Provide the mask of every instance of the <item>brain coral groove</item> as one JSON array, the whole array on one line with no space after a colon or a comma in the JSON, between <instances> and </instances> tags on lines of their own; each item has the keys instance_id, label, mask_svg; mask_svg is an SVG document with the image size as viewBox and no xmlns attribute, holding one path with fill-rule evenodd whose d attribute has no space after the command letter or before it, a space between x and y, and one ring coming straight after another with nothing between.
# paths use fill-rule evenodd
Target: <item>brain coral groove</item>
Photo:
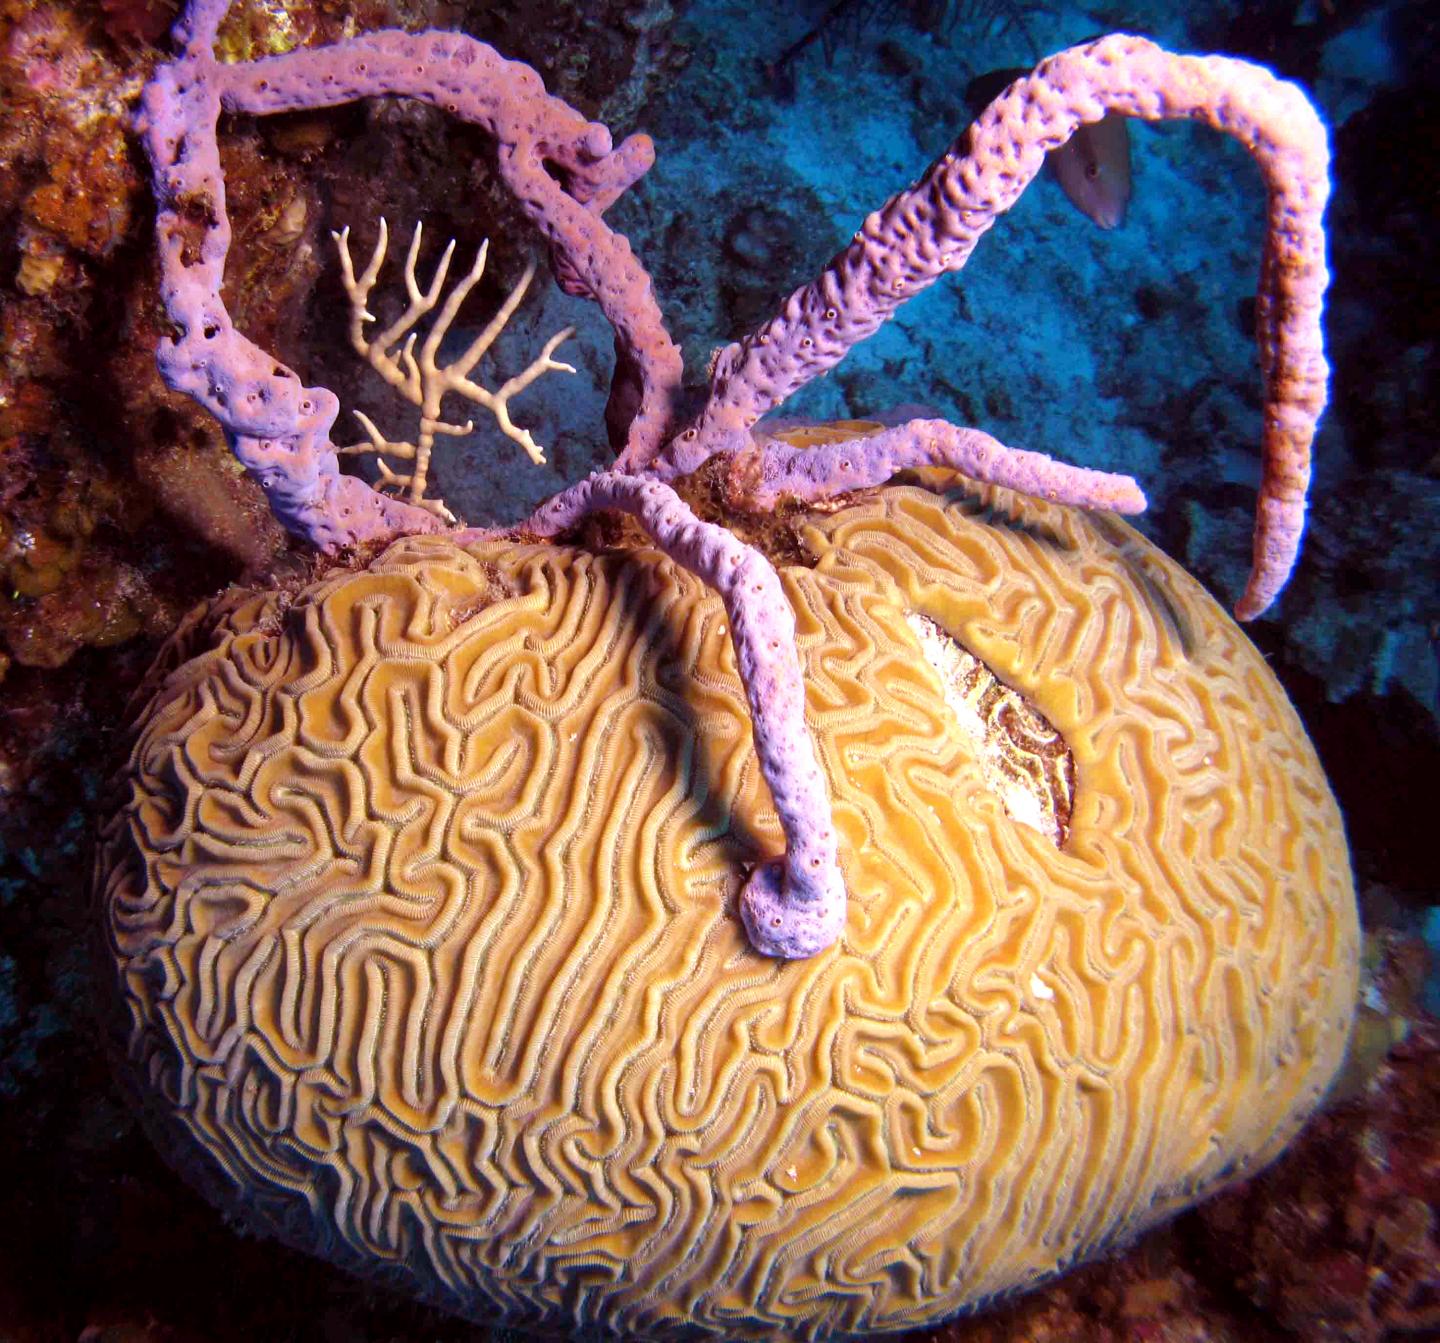
<instances>
[{"instance_id":1,"label":"brain coral groove","mask_svg":"<svg viewBox=\"0 0 1440 1343\"><path fill-rule=\"evenodd\" d=\"M653 550L609 554L418 536L395 543L367 570L330 577L289 605L276 593L232 595L188 622L154 682L98 866L134 1070L173 1161L254 1225L469 1314L660 1336L858 1333L914 1326L1017 1287L1135 1232L1276 1152L1319 1098L1343 1051L1356 975L1356 919L1340 820L1309 743L1262 658L1200 587L1122 525L989 488L938 495L904 486L804 524L815 566L781 570L796 617L811 727L833 799L850 906L843 940L832 953L790 963L753 954L734 911L743 874L783 844L754 753L720 599ZM1075 756L1075 806L1063 848L1005 814L906 620L930 618L1044 714Z\"/></svg>"}]
</instances>

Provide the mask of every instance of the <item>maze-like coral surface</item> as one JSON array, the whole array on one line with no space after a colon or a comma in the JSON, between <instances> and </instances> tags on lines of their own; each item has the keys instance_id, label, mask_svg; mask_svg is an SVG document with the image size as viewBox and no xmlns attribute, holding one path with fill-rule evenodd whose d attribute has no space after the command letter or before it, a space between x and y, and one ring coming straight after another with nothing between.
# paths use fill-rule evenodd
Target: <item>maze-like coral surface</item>
<instances>
[{"instance_id":1,"label":"maze-like coral surface","mask_svg":"<svg viewBox=\"0 0 1440 1343\"><path fill-rule=\"evenodd\" d=\"M410 538L365 570L328 578L291 603L274 593L231 597L185 630L141 723L98 866L134 1078L174 1161L253 1224L351 1267L380 1273L473 1318L565 1321L643 1336L861 1333L914 1325L1031 1281L1141 1228L1277 1151L1316 1102L1341 1057L1355 988L1357 925L1341 820L1300 723L1256 650L1198 586L1124 525L992 491L892 489L806 525L815 565L782 573L797 615L811 723L834 799L850 908L843 943L812 960L784 963L751 952L734 907L748 864L780 852L720 601L663 557ZM923 627L965 648L1059 732L1073 758L1074 791L1064 842L1008 814L916 633Z\"/></svg>"}]
</instances>

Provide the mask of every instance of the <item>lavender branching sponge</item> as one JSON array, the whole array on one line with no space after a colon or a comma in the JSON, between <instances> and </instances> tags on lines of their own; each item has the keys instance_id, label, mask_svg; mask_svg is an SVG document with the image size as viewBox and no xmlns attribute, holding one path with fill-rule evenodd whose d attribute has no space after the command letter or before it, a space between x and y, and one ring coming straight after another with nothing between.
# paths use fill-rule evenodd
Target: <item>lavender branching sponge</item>
<instances>
[{"instance_id":1,"label":"lavender branching sponge","mask_svg":"<svg viewBox=\"0 0 1440 1343\"><path fill-rule=\"evenodd\" d=\"M697 417L681 420L681 362L640 261L602 216L652 162L648 138L622 142L546 93L535 73L463 34L383 32L252 62L221 64L213 52L225 0L195 0L175 30L181 51L145 88L138 124L153 165L162 295L173 329L158 351L161 375L210 411L288 529L332 560L321 578L223 594L187 618L144 685L96 863L124 1082L169 1160L243 1224L475 1320L630 1338L866 1337L946 1319L1116 1245L1274 1155L1321 1099L1344 1050L1356 992L1358 929L1344 830L1312 746L1265 661L1201 587L1115 516L1145 507L1139 484L932 419L779 431L762 417L885 321L906 296L959 266L1059 143L1104 115L1196 118L1242 139L1262 167L1270 202L1257 308L1266 409L1255 563L1239 614L1263 611L1294 564L1327 372L1321 339L1327 156L1324 129L1298 90L1239 60L1173 56L1141 38L1112 36L1054 56L1009 89L920 181L870 217L824 274L718 359ZM480 263L445 302L417 362L404 321L370 337L364 300L383 253L357 278L343 243L355 347L421 409L418 438L361 445L413 464L374 487L338 469L335 394L309 385L237 330L221 297L230 232L216 135L222 109L263 115L380 95L417 97L478 125L496 141L499 172L547 243L556 282L600 305L617 337L607 424L617 461L503 532L466 530L425 488L447 392L493 409L553 361L553 339L526 373L492 391L467 378L481 341L449 366L433 357ZM405 276L416 318L438 303L444 268L422 294L411 249Z\"/></svg>"}]
</instances>

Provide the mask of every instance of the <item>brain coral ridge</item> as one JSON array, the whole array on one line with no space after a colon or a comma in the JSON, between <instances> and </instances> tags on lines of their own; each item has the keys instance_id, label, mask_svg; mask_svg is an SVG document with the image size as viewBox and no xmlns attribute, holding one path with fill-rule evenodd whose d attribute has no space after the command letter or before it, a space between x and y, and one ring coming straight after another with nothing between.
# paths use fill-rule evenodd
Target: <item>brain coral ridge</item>
<instances>
[{"instance_id":1,"label":"brain coral ridge","mask_svg":"<svg viewBox=\"0 0 1440 1343\"><path fill-rule=\"evenodd\" d=\"M191 619L156 672L97 865L136 1091L175 1164L252 1225L469 1315L645 1337L822 1337L912 1328L1016 1288L1125 1238L1276 1152L1320 1097L1342 1053L1355 986L1357 931L1342 825L1312 749L1263 659L1201 588L1123 524L982 486L935 493L899 486L800 521L813 564L779 570L797 625L809 721L833 803L850 903L842 941L823 956L788 963L752 952L734 910L744 872L784 843L762 779L721 600L661 554L413 537L299 595L233 594ZM1064 842L1016 818L965 721L950 651L976 661L1063 737L1075 778Z\"/></svg>"}]
</instances>

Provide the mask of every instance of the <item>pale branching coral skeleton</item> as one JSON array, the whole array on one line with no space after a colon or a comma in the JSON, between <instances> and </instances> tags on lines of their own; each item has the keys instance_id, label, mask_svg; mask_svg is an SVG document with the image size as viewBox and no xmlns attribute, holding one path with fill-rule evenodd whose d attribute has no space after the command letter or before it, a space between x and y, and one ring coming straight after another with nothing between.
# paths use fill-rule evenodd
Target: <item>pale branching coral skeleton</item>
<instances>
[{"instance_id":1,"label":"pale branching coral skeleton","mask_svg":"<svg viewBox=\"0 0 1440 1343\"><path fill-rule=\"evenodd\" d=\"M369 436L369 442L338 448L339 454L377 453L382 486L402 491L408 503L426 509L449 523L457 520L439 498L426 498L430 459L437 435L462 437L475 431L473 419L457 425L441 419L441 403L446 394L460 395L490 412L502 434L522 447L533 463L544 464L544 452L529 430L514 424L508 403L547 371L576 372L572 366L552 358L556 348L574 333L569 327L550 336L533 362L493 391L469 377L520 306L536 271L532 261L493 317L457 358L442 367L435 360L466 298L484 274L490 242L483 243L470 270L451 289L416 354L416 322L431 313L440 299L455 249L455 240L449 242L427 287L422 290L415 274L424 225L417 221L404 264L403 277L409 303L405 310L376 336L366 337L366 324L377 320L366 305L387 254L388 223L381 217L376 245L364 270L357 277L349 248L349 225L333 235L340 260L343 282L350 304L349 341L356 352L388 383L421 411L418 441L391 440L363 412L354 412ZM387 456L414 463L407 475L394 472L383 459Z\"/></svg>"},{"instance_id":2,"label":"pale branching coral skeleton","mask_svg":"<svg viewBox=\"0 0 1440 1343\"><path fill-rule=\"evenodd\" d=\"M386 32L234 66L217 63L213 41L228 0L195 0L176 30L184 51L146 86L140 125L153 163L164 300L179 334L158 351L162 375L213 413L288 529L326 550L442 528L449 515L424 493L433 438L461 431L440 418L440 399L452 390L493 411L505 432L535 457L539 449L508 421L507 401L554 362L555 336L526 371L491 393L467 376L493 334L488 328L456 363L440 369L434 355L477 270L453 290L416 358L412 325L438 302L450 253L425 292L414 278L418 231L405 269L411 308L375 340L365 338L365 302L385 247L357 279L342 240L355 348L422 410L416 443L390 441L371 425L369 448L414 463L386 480L408 494L396 501L339 472L330 432L339 407L332 392L302 382L235 329L220 297L229 232L215 133L221 108L260 115L387 94L416 97L485 128L500 145L499 172L548 243L557 280L567 292L594 299L615 329L617 360L607 417L617 464L551 499L515 534L553 538L600 508L631 513L666 554L704 579L723 597L753 720L755 748L787 841L786 854L751 873L740 905L754 947L773 956L808 957L830 945L845 925L845 893L826 788L806 726L794 620L771 562L723 528L697 518L670 483L716 460L738 505L762 507L785 496L812 500L883 482L907 466L938 465L1054 501L1131 513L1145 506L1135 481L1007 447L981 431L920 419L856 440L803 450L755 434L758 421L884 322L906 298L965 263L978 240L1078 126L1109 115L1200 120L1241 140L1262 168L1270 201L1256 312L1266 403L1261 486L1251 579L1237 609L1243 619L1260 614L1283 585L1299 550L1314 426L1324 406L1328 373L1320 333L1328 156L1324 129L1302 93L1259 67L1223 57L1178 57L1137 36L1113 35L1058 54L1009 87L920 179L871 215L819 279L789 297L773 319L715 359L705 405L691 424L679 420L681 363L646 276L625 239L605 226L602 212L650 166L654 149L644 135L614 145L608 130L546 94L535 72L460 34Z\"/></svg>"}]
</instances>

